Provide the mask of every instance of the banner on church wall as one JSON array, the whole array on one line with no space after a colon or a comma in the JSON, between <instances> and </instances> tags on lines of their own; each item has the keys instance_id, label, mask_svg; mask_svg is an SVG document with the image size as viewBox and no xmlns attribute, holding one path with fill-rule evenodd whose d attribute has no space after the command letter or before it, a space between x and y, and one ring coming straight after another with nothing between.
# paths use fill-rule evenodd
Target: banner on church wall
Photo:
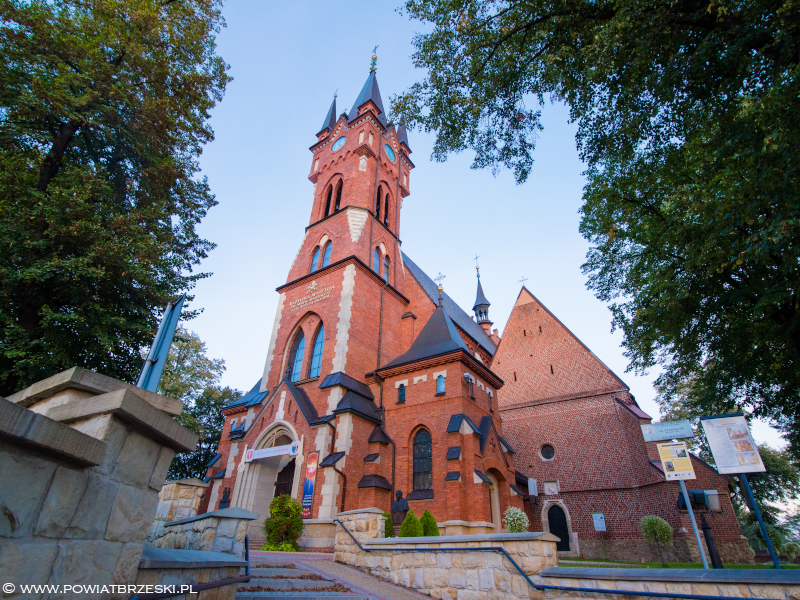
<instances>
[{"instance_id":1,"label":"banner on church wall","mask_svg":"<svg viewBox=\"0 0 800 600\"><path fill-rule=\"evenodd\" d=\"M745 417L740 414L701 418L702 425L717 468L720 474L735 474L759 472L766 471Z\"/></svg>"},{"instance_id":2,"label":"banner on church wall","mask_svg":"<svg viewBox=\"0 0 800 600\"><path fill-rule=\"evenodd\" d=\"M665 441L667 440L689 438L695 435L689 420L682 420L680 421L675 421L659 422L641 425L641 429L646 442Z\"/></svg>"},{"instance_id":3,"label":"banner on church wall","mask_svg":"<svg viewBox=\"0 0 800 600\"><path fill-rule=\"evenodd\" d=\"M245 462L250 462L254 460L271 457L287 455L295 456L299 453L300 442L292 442L292 444L256 450L251 449L247 451L245 458Z\"/></svg>"},{"instance_id":4,"label":"banner on church wall","mask_svg":"<svg viewBox=\"0 0 800 600\"><path fill-rule=\"evenodd\" d=\"M696 478L691 460L686 444L682 442L666 443L657 445L659 454L664 472L667 481L676 480L688 480Z\"/></svg>"},{"instance_id":5,"label":"banner on church wall","mask_svg":"<svg viewBox=\"0 0 800 600\"><path fill-rule=\"evenodd\" d=\"M311 518L312 514L313 500L315 483L315 479L318 463L319 453L315 452L308 455L306 466L305 480L303 489L302 508L302 518Z\"/></svg>"}]
</instances>

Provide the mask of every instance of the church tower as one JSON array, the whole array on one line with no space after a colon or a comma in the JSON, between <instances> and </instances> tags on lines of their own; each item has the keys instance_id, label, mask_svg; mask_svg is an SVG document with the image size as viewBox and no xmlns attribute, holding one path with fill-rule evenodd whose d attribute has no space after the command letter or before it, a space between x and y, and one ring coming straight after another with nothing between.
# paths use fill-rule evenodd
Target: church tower
<instances>
[{"instance_id":1,"label":"church tower","mask_svg":"<svg viewBox=\"0 0 800 600\"><path fill-rule=\"evenodd\" d=\"M488 314L490 303L486 298L484 294L480 280L480 273L479 266L476 266L477 280L478 278L476 300L473 309L478 324L483 328L487 335L491 336L491 327L493 323L489 318Z\"/></svg>"}]
</instances>

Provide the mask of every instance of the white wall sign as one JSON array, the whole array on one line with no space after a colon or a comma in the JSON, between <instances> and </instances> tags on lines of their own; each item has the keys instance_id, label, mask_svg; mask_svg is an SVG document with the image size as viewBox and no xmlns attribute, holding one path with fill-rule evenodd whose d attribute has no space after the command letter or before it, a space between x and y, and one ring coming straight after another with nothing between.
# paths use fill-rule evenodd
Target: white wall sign
<instances>
[{"instance_id":1,"label":"white wall sign","mask_svg":"<svg viewBox=\"0 0 800 600\"><path fill-rule=\"evenodd\" d=\"M538 496L538 488L536 479L530 478L528 478L528 491L530 496Z\"/></svg>"},{"instance_id":2,"label":"white wall sign","mask_svg":"<svg viewBox=\"0 0 800 600\"><path fill-rule=\"evenodd\" d=\"M703 418L701 422L719 474L734 474L760 472L764 472L765 468L761 460L757 445L753 439L744 415L732 415L719 417Z\"/></svg>"},{"instance_id":3,"label":"white wall sign","mask_svg":"<svg viewBox=\"0 0 800 600\"><path fill-rule=\"evenodd\" d=\"M694 433L691 424L688 420L682 420L680 421L675 421L659 422L641 425L641 429L646 442L661 441L693 437Z\"/></svg>"},{"instance_id":4,"label":"white wall sign","mask_svg":"<svg viewBox=\"0 0 800 600\"><path fill-rule=\"evenodd\" d=\"M606 526L604 517L604 513L593 513L592 515L594 527L595 531L606 531Z\"/></svg>"},{"instance_id":5,"label":"white wall sign","mask_svg":"<svg viewBox=\"0 0 800 600\"><path fill-rule=\"evenodd\" d=\"M247 450L245 462L250 462L254 460L271 457L287 455L294 456L299 453L300 442L296 441L288 445L274 447L255 450Z\"/></svg>"}]
</instances>

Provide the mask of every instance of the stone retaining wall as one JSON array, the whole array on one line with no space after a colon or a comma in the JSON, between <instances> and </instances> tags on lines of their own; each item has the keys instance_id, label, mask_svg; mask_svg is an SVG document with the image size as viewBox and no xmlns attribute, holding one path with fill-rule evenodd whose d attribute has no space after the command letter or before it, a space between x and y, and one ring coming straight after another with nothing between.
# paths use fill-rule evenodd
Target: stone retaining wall
<instances>
[{"instance_id":1,"label":"stone retaining wall","mask_svg":"<svg viewBox=\"0 0 800 600\"><path fill-rule=\"evenodd\" d=\"M159 493L159 502L156 514L155 520L168 522L186 519L196 516L204 494L208 492L209 483L196 478L186 479L166 482Z\"/></svg>"},{"instance_id":2,"label":"stone retaining wall","mask_svg":"<svg viewBox=\"0 0 800 600\"><path fill-rule=\"evenodd\" d=\"M152 525L146 544L157 548L208 551L225 553L243 559L245 555L245 538L250 521L258 519L258 515L238 507L234 507L203 514L179 521L167 522L156 520Z\"/></svg>"},{"instance_id":3,"label":"stone retaining wall","mask_svg":"<svg viewBox=\"0 0 800 600\"><path fill-rule=\"evenodd\" d=\"M385 520L380 509L372 508L340 513L339 518L348 530L367 551L362 551L349 535L337 524L334 560L353 566L375 576L438 599L446 600L543 599L543 594L533 589L510 561L497 551L470 551L471 548L502 547L533 582L541 582L539 574L542 570L557 565L556 537L548 533L495 534L410 538L383 538ZM464 551L437 551L437 548L458 548Z\"/></svg>"},{"instance_id":4,"label":"stone retaining wall","mask_svg":"<svg viewBox=\"0 0 800 600\"><path fill-rule=\"evenodd\" d=\"M639 539L619 539L605 540L605 556L602 541L598 539L592 540L580 539L580 545L581 557L586 558L602 558L607 557L613 560L631 560L631 557L642 558L646 561L661 562L661 557L657 547L645 540ZM694 536L676 536L664 550L664 557L667 562L687 562L702 563ZM754 564L748 541L744 538L737 541L718 541L717 546L724 563L745 564ZM708 549L703 538L701 537L706 556L709 557Z\"/></svg>"}]
</instances>

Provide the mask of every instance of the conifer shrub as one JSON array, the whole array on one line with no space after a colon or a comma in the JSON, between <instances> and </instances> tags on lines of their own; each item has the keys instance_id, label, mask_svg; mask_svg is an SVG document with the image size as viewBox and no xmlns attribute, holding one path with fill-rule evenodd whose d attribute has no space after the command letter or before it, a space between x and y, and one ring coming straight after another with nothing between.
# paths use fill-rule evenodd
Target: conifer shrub
<instances>
[{"instance_id":1,"label":"conifer shrub","mask_svg":"<svg viewBox=\"0 0 800 600\"><path fill-rule=\"evenodd\" d=\"M431 513L426 509L423 514L419 521L422 526L423 532L423 536L439 536L439 531L437 523L435 519Z\"/></svg>"},{"instance_id":2,"label":"conifer shrub","mask_svg":"<svg viewBox=\"0 0 800 600\"><path fill-rule=\"evenodd\" d=\"M409 511L400 528L400 537L419 537L423 536L423 529L422 525L415 515L413 511Z\"/></svg>"},{"instance_id":3,"label":"conifer shrub","mask_svg":"<svg viewBox=\"0 0 800 600\"><path fill-rule=\"evenodd\" d=\"M384 529L384 537L389 538L393 536L393 521L390 513L383 513L383 515L386 519Z\"/></svg>"},{"instance_id":4,"label":"conifer shrub","mask_svg":"<svg viewBox=\"0 0 800 600\"><path fill-rule=\"evenodd\" d=\"M289 495L284 494L273 498L270 507L270 517L265 520L263 528L267 538L265 548L286 551L287 543L296 551L298 547L297 541L302 535L304 528L302 516L302 507L300 503Z\"/></svg>"},{"instance_id":5,"label":"conifer shrub","mask_svg":"<svg viewBox=\"0 0 800 600\"><path fill-rule=\"evenodd\" d=\"M667 567L664 555L664 547L672 541L673 535L673 530L667 521L658 516L653 515L649 515L642 518L640 526L643 537L647 540L657 545L660 554L663 568Z\"/></svg>"}]
</instances>

